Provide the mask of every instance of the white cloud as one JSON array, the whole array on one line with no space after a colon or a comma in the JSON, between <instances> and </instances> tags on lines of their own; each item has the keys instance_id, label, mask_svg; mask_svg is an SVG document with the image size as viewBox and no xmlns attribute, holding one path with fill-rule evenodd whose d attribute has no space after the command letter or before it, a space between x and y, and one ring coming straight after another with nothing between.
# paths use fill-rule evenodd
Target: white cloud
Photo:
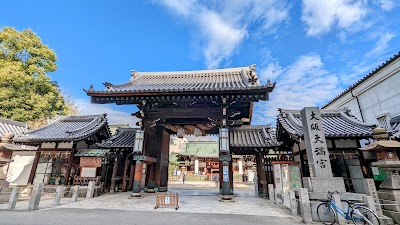
<instances>
[{"instance_id":1,"label":"white cloud","mask_svg":"<svg viewBox=\"0 0 400 225\"><path fill-rule=\"evenodd\" d=\"M291 65L286 68L282 69L282 73L278 78L276 86L272 93L270 95L270 100L265 102L260 102L255 104L255 108L253 121L259 124L276 124L276 116L278 113L278 108L295 109L301 109L308 106L315 106L324 103L334 97L338 84L338 77L324 69L324 65L319 55L315 54L309 54L300 57Z\"/></svg>"},{"instance_id":2,"label":"white cloud","mask_svg":"<svg viewBox=\"0 0 400 225\"><path fill-rule=\"evenodd\" d=\"M384 33L380 33L374 34L373 39L376 39L376 43L371 50L367 52L360 57L353 61L350 61L341 73L340 78L342 83L346 85L352 84L362 77L364 76L373 70L380 64L392 56L388 56L387 53L390 47L389 43L396 35L390 32L386 32Z\"/></svg>"},{"instance_id":3,"label":"white cloud","mask_svg":"<svg viewBox=\"0 0 400 225\"><path fill-rule=\"evenodd\" d=\"M95 104L91 104L88 100L84 99L77 99L76 102L81 111L80 115L94 115L107 113L107 117L109 125L110 124L129 124L131 128L132 127L136 127L136 122L140 121L135 117L128 113L114 109L112 105Z\"/></svg>"},{"instance_id":4,"label":"white cloud","mask_svg":"<svg viewBox=\"0 0 400 225\"><path fill-rule=\"evenodd\" d=\"M362 19L366 16L367 12L367 7L364 1L360 0L331 0L327 1L313 0L303 0L302 11L302 20L306 23L307 29L307 35L312 36L317 36L323 33L329 32L332 28L336 26L340 29L349 29L356 24L362 22Z\"/></svg>"},{"instance_id":5,"label":"white cloud","mask_svg":"<svg viewBox=\"0 0 400 225\"><path fill-rule=\"evenodd\" d=\"M396 6L396 4L394 0L377 0L376 3L379 4L380 7L385 11L389 11Z\"/></svg>"},{"instance_id":6,"label":"white cloud","mask_svg":"<svg viewBox=\"0 0 400 225\"><path fill-rule=\"evenodd\" d=\"M380 55L387 50L389 46L389 42L396 36L395 34L390 32L386 32L380 36L375 46L371 51L366 54L366 57L370 58L371 57L378 55Z\"/></svg>"},{"instance_id":7,"label":"white cloud","mask_svg":"<svg viewBox=\"0 0 400 225\"><path fill-rule=\"evenodd\" d=\"M237 51L238 47L249 35L248 29L250 25L257 24L256 27L261 27L264 33L274 32L278 26L288 18L289 7L286 1L272 0L253 0L249 1L235 0L213 1L197 1L193 0L189 1L179 0L162 0L161 4L171 11L171 13L183 18L187 21L192 24L196 34L194 41L200 43L202 53L204 56L206 64L208 68L215 68L219 66L222 61L227 59Z\"/></svg>"}]
</instances>

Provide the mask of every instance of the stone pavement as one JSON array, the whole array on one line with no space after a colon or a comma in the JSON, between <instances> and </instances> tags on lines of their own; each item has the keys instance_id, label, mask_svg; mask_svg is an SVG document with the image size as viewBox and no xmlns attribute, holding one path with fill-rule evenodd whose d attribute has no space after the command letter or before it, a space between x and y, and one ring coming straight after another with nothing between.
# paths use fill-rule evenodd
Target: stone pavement
<instances>
[{"instance_id":1,"label":"stone pavement","mask_svg":"<svg viewBox=\"0 0 400 225\"><path fill-rule=\"evenodd\" d=\"M242 215L267 216L292 219L298 221L287 212L268 200L255 196L253 184L235 184L235 195L234 202L220 202L217 195L218 189L215 187L213 182L188 182L184 184L178 183L173 183L169 184L169 192L175 192L179 193L179 209L169 208L162 208L154 209L155 204L156 194L145 193L139 198L131 197L129 192L120 192L112 194L105 194L94 198L88 199L80 198L77 202L71 203L71 198L62 198L60 206L53 207L53 198L48 198L44 199L40 202L39 209L55 209L60 210L65 209L74 210L72 209L99 210L115 210L145 212L163 212L184 213L215 214ZM27 210L28 201L19 201L15 211ZM0 209L6 209L7 204L1 204Z\"/></svg>"},{"instance_id":2,"label":"stone pavement","mask_svg":"<svg viewBox=\"0 0 400 225\"><path fill-rule=\"evenodd\" d=\"M143 193L141 198L130 197L130 192L107 194L91 199L87 199L73 203L61 205L55 208L69 208L92 209L109 209L135 211L154 211L165 212L188 213L202 213L254 215L263 216L286 217L292 217L289 213L277 206L268 200L259 197L254 194L254 185L235 184L235 193L236 197L234 202L220 202L217 193L217 189L213 183L200 182L202 183L189 182L185 184L169 184L169 192L179 192L179 209L169 208L162 208L154 209L156 196L155 194Z\"/></svg>"}]
</instances>

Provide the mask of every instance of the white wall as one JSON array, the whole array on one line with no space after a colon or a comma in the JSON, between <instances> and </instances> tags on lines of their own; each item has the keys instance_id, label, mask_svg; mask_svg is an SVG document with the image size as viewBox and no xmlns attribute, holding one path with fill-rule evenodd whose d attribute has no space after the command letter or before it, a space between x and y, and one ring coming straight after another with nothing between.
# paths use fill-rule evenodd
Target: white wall
<instances>
[{"instance_id":1,"label":"white wall","mask_svg":"<svg viewBox=\"0 0 400 225\"><path fill-rule=\"evenodd\" d=\"M364 81L352 90L353 94L358 97L359 102L362 113L363 114L364 122L378 125L377 117L387 113L390 118L400 115L400 57L394 61L368 79ZM340 108L347 107L351 110L351 114L357 117L361 122L361 115L356 98L352 97L350 91L326 107L324 108Z\"/></svg>"},{"instance_id":2,"label":"white wall","mask_svg":"<svg viewBox=\"0 0 400 225\"><path fill-rule=\"evenodd\" d=\"M10 163L10 167L7 174L7 181L10 182L10 185L27 185L33 163L36 153L35 151L14 151L13 154L12 158L14 161Z\"/></svg>"}]
</instances>

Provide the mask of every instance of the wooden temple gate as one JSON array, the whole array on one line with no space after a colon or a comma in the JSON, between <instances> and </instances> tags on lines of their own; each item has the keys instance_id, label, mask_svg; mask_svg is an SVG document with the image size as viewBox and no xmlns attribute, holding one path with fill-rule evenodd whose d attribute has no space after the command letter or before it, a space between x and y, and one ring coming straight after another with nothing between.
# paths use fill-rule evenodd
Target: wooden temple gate
<instances>
[{"instance_id":1,"label":"wooden temple gate","mask_svg":"<svg viewBox=\"0 0 400 225\"><path fill-rule=\"evenodd\" d=\"M135 162L135 169L133 185L133 193L138 196L142 187L154 184L154 188L160 191L167 191L168 186L169 140L169 134L175 134L179 137L189 134L197 136L204 136L208 134L219 134L220 140L219 165L222 172L220 181L221 185L220 194L225 195L233 195L232 176L232 153L229 142L229 128L251 124L253 104L260 100L268 100L269 94L274 88L275 84L269 82L265 85L261 84L255 71L255 64L247 67L214 70L198 71L158 72L140 72L132 71L130 81L121 85L114 85L105 81L105 90L94 90L93 86L85 92L91 97L91 103L103 104L107 103L126 104L135 104L139 109L134 115L141 120L137 124L143 133L140 144L135 143L133 158Z\"/></svg>"}]
</instances>

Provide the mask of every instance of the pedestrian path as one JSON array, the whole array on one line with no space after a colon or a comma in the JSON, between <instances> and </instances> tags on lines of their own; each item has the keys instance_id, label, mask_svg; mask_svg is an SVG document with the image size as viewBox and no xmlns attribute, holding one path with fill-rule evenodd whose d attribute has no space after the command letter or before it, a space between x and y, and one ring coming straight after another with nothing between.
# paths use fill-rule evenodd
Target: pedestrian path
<instances>
[{"instance_id":1,"label":"pedestrian path","mask_svg":"<svg viewBox=\"0 0 400 225\"><path fill-rule=\"evenodd\" d=\"M217 188L210 185L191 183L185 184L173 184L169 185L169 191L179 193L179 209L167 208L162 208L154 209L156 197L156 194L143 193L142 197L137 198L130 196L131 192L126 192L110 194L106 194L95 198L87 199L73 203L57 206L57 208L102 209L136 211L153 211L166 212L185 213L230 214L236 214L281 217L293 217L285 211L266 199L261 198L255 195L251 186L236 187L234 202L220 202L217 193Z\"/></svg>"}]
</instances>

